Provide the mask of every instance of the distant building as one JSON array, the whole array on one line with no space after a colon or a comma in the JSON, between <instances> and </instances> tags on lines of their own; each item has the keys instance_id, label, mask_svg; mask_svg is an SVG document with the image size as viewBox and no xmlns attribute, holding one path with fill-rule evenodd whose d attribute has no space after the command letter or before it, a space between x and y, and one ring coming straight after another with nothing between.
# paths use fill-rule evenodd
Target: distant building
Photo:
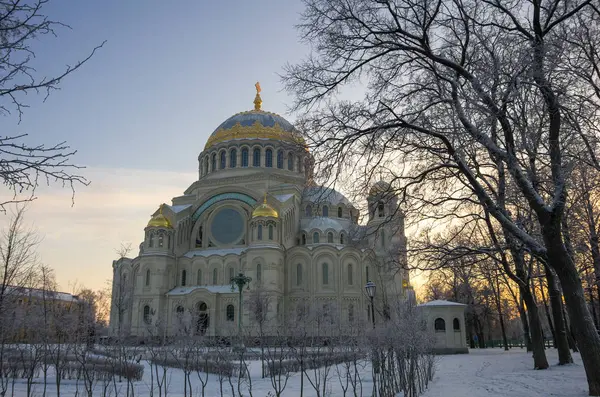
<instances>
[{"instance_id":1,"label":"distant building","mask_svg":"<svg viewBox=\"0 0 600 397\"><path fill-rule=\"evenodd\" d=\"M290 318L301 322L307 306L322 313L324 321L332 317L343 333L360 324L364 326L372 321L364 287L368 280L377 284L374 302L376 317L394 316L389 307L406 298L405 290L410 288L405 253L406 244L403 215L397 211L397 200L387 183L379 182L372 187L366 198L369 206L368 224L358 225L359 211L344 195L330 188L313 184L313 158L296 128L281 116L261 109L262 100L257 92L254 109L233 115L215 129L198 157L198 179L168 205L160 205L146 226L137 257L114 260L110 328L111 335L175 335L178 331L178 319L191 312L195 334L211 336L226 335L237 326L241 309L244 326L251 326L252 320L246 307L239 307L237 290L232 290L231 279L240 273L252 278L249 291L260 288L269 296L271 304L268 309L269 330L289 327ZM163 162L178 154L165 147L158 161Z\"/></svg>"},{"instance_id":2,"label":"distant building","mask_svg":"<svg viewBox=\"0 0 600 397\"><path fill-rule=\"evenodd\" d=\"M89 304L77 296L68 293L31 288L7 286L3 295L2 310L4 318L0 320L3 333L12 341L23 342L30 342L44 338L54 342L67 341L75 335L81 336L93 332L93 308L89 307Z\"/></svg>"},{"instance_id":3,"label":"distant building","mask_svg":"<svg viewBox=\"0 0 600 397\"><path fill-rule=\"evenodd\" d=\"M467 305L455 302L443 300L436 300L418 305L417 308L422 312L427 324L428 330L434 333L434 352L437 354L457 354L468 353L464 312Z\"/></svg>"}]
</instances>

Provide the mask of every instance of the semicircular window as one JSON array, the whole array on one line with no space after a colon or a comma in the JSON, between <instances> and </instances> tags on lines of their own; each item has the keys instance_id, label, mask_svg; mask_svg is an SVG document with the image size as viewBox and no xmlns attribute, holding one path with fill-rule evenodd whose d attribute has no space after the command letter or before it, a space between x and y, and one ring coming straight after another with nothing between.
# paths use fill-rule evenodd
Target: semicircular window
<instances>
[{"instance_id":1,"label":"semicircular window","mask_svg":"<svg viewBox=\"0 0 600 397\"><path fill-rule=\"evenodd\" d=\"M244 230L244 220L241 214L237 211L231 208L223 208L213 218L211 226L211 231L212 235L217 242L225 245L237 243L242 237Z\"/></svg>"}]
</instances>

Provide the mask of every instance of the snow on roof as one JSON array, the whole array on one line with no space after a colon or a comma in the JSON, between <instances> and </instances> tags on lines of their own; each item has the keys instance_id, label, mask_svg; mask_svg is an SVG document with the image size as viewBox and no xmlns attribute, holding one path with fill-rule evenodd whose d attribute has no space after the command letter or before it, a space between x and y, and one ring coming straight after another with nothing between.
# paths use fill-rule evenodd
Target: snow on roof
<instances>
[{"instance_id":1,"label":"snow on roof","mask_svg":"<svg viewBox=\"0 0 600 397\"><path fill-rule=\"evenodd\" d=\"M192 250L187 252L184 256L190 258L195 256L199 256L206 257L215 255L222 256L233 254L234 255L239 255L245 251L248 247L242 247L240 248L214 249L206 249Z\"/></svg>"},{"instance_id":2,"label":"snow on roof","mask_svg":"<svg viewBox=\"0 0 600 397\"><path fill-rule=\"evenodd\" d=\"M279 201L283 203L285 202L294 196L293 194L285 194L281 195L275 195L274 197Z\"/></svg>"},{"instance_id":3,"label":"snow on roof","mask_svg":"<svg viewBox=\"0 0 600 397\"><path fill-rule=\"evenodd\" d=\"M171 296L187 295L197 290L204 289L212 293L236 293L232 289L230 285L210 285L208 286L197 286L181 287L177 287L169 291L168 291L166 295Z\"/></svg>"},{"instance_id":4,"label":"snow on roof","mask_svg":"<svg viewBox=\"0 0 600 397\"><path fill-rule=\"evenodd\" d=\"M57 300L69 302L75 302L79 301L78 296L67 293L31 288L17 287L11 286L7 286L5 292L7 294L13 294L16 296L30 296L35 297L41 299L53 300Z\"/></svg>"},{"instance_id":5,"label":"snow on roof","mask_svg":"<svg viewBox=\"0 0 600 397\"><path fill-rule=\"evenodd\" d=\"M326 217L313 217L315 218L303 219L301 221L301 229L309 231L313 229L317 229L323 231L328 229L332 229L338 232L346 229L338 220Z\"/></svg>"},{"instance_id":6,"label":"snow on roof","mask_svg":"<svg viewBox=\"0 0 600 397\"><path fill-rule=\"evenodd\" d=\"M168 206L172 212L177 213L178 213L192 206L192 204L186 204L182 205L176 205Z\"/></svg>"},{"instance_id":7,"label":"snow on roof","mask_svg":"<svg viewBox=\"0 0 600 397\"><path fill-rule=\"evenodd\" d=\"M419 306L426 306L430 307L437 306L468 306L466 305L461 303L453 302L445 300L434 300L429 302L418 305Z\"/></svg>"},{"instance_id":8,"label":"snow on roof","mask_svg":"<svg viewBox=\"0 0 600 397\"><path fill-rule=\"evenodd\" d=\"M274 248L279 249L282 247L277 243L272 243L264 242L266 243L258 244L254 244L247 248Z\"/></svg>"},{"instance_id":9,"label":"snow on roof","mask_svg":"<svg viewBox=\"0 0 600 397\"><path fill-rule=\"evenodd\" d=\"M308 201L317 202L326 202L330 203L334 205L342 203L343 205L353 206L351 202L343 195L335 190L331 188L322 186L314 186L305 188L303 194L303 199Z\"/></svg>"}]
</instances>

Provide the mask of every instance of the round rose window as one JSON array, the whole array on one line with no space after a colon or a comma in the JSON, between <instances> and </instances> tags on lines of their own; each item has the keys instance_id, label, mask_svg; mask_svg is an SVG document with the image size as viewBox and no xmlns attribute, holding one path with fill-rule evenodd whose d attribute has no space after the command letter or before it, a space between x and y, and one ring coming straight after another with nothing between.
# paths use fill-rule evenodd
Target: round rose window
<instances>
[{"instance_id":1,"label":"round rose window","mask_svg":"<svg viewBox=\"0 0 600 397\"><path fill-rule=\"evenodd\" d=\"M244 218L239 212L231 208L222 209L213 217L211 227L211 233L216 242L224 245L235 244L241 239L244 232Z\"/></svg>"}]
</instances>

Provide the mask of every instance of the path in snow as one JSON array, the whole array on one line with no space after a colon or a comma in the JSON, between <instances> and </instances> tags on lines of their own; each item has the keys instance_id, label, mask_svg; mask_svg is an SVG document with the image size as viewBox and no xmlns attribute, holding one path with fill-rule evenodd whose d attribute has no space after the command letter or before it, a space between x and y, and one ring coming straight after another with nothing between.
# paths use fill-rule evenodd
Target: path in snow
<instances>
[{"instance_id":1,"label":"path in snow","mask_svg":"<svg viewBox=\"0 0 600 397\"><path fill-rule=\"evenodd\" d=\"M501 349L471 349L468 355L440 356L433 382L422 397L430 397L542 397L554 396L569 397L582 397L588 395L587 382L579 353L573 353L574 364L563 366L555 365L558 361L557 351L553 349L546 350L547 357L551 367L546 370L532 370L533 360L530 354L523 349L512 349L507 352Z\"/></svg>"}]
</instances>

